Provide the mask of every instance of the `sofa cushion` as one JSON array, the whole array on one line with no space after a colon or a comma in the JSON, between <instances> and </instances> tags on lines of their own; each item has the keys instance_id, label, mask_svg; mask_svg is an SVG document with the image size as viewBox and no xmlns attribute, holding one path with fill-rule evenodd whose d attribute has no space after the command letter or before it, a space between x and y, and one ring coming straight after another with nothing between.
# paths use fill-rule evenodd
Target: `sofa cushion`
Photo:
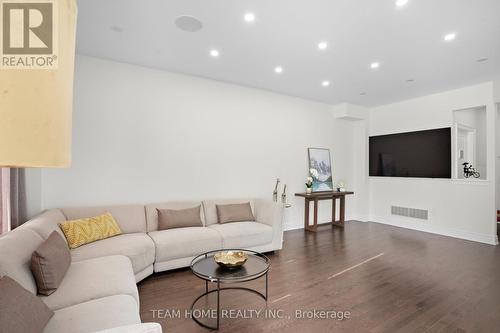
<instances>
[{"instance_id":1,"label":"sofa cushion","mask_svg":"<svg viewBox=\"0 0 500 333\"><path fill-rule=\"evenodd\" d=\"M161 230L186 227L202 227L203 223L200 218L201 206L200 204L199 206L192 208L174 210L170 209L157 209L158 215L158 229Z\"/></svg>"},{"instance_id":2,"label":"sofa cushion","mask_svg":"<svg viewBox=\"0 0 500 333\"><path fill-rule=\"evenodd\" d=\"M91 300L109 296L122 294L134 297L139 305L138 294L135 279L130 261L126 256L108 256L106 257L96 258L72 263L66 275L58 289L49 296L39 296L51 309L56 310Z\"/></svg>"},{"instance_id":3,"label":"sofa cushion","mask_svg":"<svg viewBox=\"0 0 500 333\"><path fill-rule=\"evenodd\" d=\"M216 205L216 207L218 218L218 223L222 224L232 222L251 221L255 221L250 204L251 203L243 203L239 204Z\"/></svg>"},{"instance_id":4,"label":"sofa cushion","mask_svg":"<svg viewBox=\"0 0 500 333\"><path fill-rule=\"evenodd\" d=\"M185 202L173 202L155 203L149 204L145 206L147 225L147 232L154 231L158 231L158 213L157 209L167 209L176 210L192 208L202 205L201 201L187 201ZM200 218L204 226L205 222L204 210L200 208Z\"/></svg>"},{"instance_id":5,"label":"sofa cushion","mask_svg":"<svg viewBox=\"0 0 500 333\"><path fill-rule=\"evenodd\" d=\"M84 245L71 251L73 261L78 261L112 255L123 255L128 257L132 264L134 273L135 275L154 263L155 257L155 246L151 238L146 233L131 233L129 234L124 234Z\"/></svg>"},{"instance_id":6,"label":"sofa cushion","mask_svg":"<svg viewBox=\"0 0 500 333\"><path fill-rule=\"evenodd\" d=\"M140 319L136 301L132 296L126 295L115 295L92 300L57 310L54 315L45 328L44 333L89 333L119 326L136 324L140 323Z\"/></svg>"},{"instance_id":7,"label":"sofa cushion","mask_svg":"<svg viewBox=\"0 0 500 333\"><path fill-rule=\"evenodd\" d=\"M218 223L218 218L216 205L220 205L233 204L250 203L252 210L254 216L255 216L254 203L253 199L247 199L234 199L212 200L206 200L202 202L206 221L206 225L210 225Z\"/></svg>"},{"instance_id":8,"label":"sofa cushion","mask_svg":"<svg viewBox=\"0 0 500 333\"><path fill-rule=\"evenodd\" d=\"M204 252L220 249L222 245L221 236L215 230L205 227L189 227L187 228L179 228L150 232L149 234L156 246L156 262L159 262L188 257L195 256Z\"/></svg>"},{"instance_id":9,"label":"sofa cushion","mask_svg":"<svg viewBox=\"0 0 500 333\"><path fill-rule=\"evenodd\" d=\"M86 244L105 239L118 235L122 233L116 221L110 213L106 213L101 215L90 217L81 218L76 220L72 220L61 222L60 226L67 240L69 248L73 249Z\"/></svg>"},{"instance_id":10,"label":"sofa cushion","mask_svg":"<svg viewBox=\"0 0 500 333\"><path fill-rule=\"evenodd\" d=\"M49 295L55 291L59 286L67 271L71 263L71 255L67 245L62 236L55 231L53 231L49 238L42 243L32 254L30 267L37 285L38 293L45 295Z\"/></svg>"},{"instance_id":11,"label":"sofa cushion","mask_svg":"<svg viewBox=\"0 0 500 333\"><path fill-rule=\"evenodd\" d=\"M41 333L50 319L54 314L38 297L34 295L8 276L3 276L0 280L0 332L12 332L35 333Z\"/></svg>"},{"instance_id":12,"label":"sofa cushion","mask_svg":"<svg viewBox=\"0 0 500 333\"><path fill-rule=\"evenodd\" d=\"M32 254L43 241L42 237L34 231L26 228L22 229L16 229L5 234L0 237L0 276L8 275L17 282L24 288L36 295L37 287L33 276L30 267L31 258Z\"/></svg>"},{"instance_id":13,"label":"sofa cushion","mask_svg":"<svg viewBox=\"0 0 500 333\"><path fill-rule=\"evenodd\" d=\"M262 223L249 221L245 222L235 222L231 223L210 225L208 228L215 230L221 234L223 248L227 249L232 248L246 248L271 243L273 235L273 230L271 226Z\"/></svg>"},{"instance_id":14,"label":"sofa cushion","mask_svg":"<svg viewBox=\"0 0 500 333\"><path fill-rule=\"evenodd\" d=\"M129 233L146 232L145 210L143 205L114 205L110 206L90 207L69 207L60 209L65 216L67 220L74 220L103 214L107 213L111 213L118 224L123 233Z\"/></svg>"},{"instance_id":15,"label":"sofa cushion","mask_svg":"<svg viewBox=\"0 0 500 333\"><path fill-rule=\"evenodd\" d=\"M125 326L121 326L96 332L94 333L162 333L162 328L160 324L159 323L147 322L149 323L134 324Z\"/></svg>"}]
</instances>

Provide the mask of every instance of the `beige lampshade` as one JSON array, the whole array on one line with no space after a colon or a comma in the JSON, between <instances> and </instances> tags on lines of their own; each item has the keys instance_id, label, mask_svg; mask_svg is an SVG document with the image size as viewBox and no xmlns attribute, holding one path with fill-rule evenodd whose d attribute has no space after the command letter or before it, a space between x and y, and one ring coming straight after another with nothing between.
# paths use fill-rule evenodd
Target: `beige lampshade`
<instances>
[{"instance_id":1,"label":"beige lampshade","mask_svg":"<svg viewBox=\"0 0 500 333\"><path fill-rule=\"evenodd\" d=\"M71 130L76 23L77 9L75 0L53 0L53 39L54 54L58 65L51 68L11 68L3 66L0 69L0 166L23 167L66 167L70 165L71 159ZM12 57L3 50L2 57Z\"/></svg>"}]
</instances>

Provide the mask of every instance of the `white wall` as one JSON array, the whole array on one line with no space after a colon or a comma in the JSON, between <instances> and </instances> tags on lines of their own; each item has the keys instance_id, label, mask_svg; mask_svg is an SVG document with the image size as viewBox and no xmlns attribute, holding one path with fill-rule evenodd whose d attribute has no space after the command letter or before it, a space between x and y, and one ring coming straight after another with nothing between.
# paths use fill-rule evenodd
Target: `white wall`
<instances>
[{"instance_id":1,"label":"white wall","mask_svg":"<svg viewBox=\"0 0 500 333\"><path fill-rule=\"evenodd\" d=\"M329 105L219 82L82 56L78 56L76 62L73 128L73 163L70 169L45 169L42 173L42 208L76 205L95 205L252 196L271 198L276 176L288 185L289 200L295 205L287 213L287 228L300 228L303 224L303 200L293 197L294 192L304 191L304 180L307 175L307 147L326 147L331 149L334 180L343 179L347 184L351 183L352 144L349 138L352 122L334 119ZM322 221L329 220L330 206L323 202L320 217Z\"/></svg>"},{"instance_id":2,"label":"white wall","mask_svg":"<svg viewBox=\"0 0 500 333\"><path fill-rule=\"evenodd\" d=\"M494 88L494 93L495 103L497 103L497 117L496 126L497 132L496 130L497 135L496 146L496 179L497 183L496 188L497 186L496 195L496 204L497 210L500 210L500 78L495 80L493 84Z\"/></svg>"},{"instance_id":3,"label":"white wall","mask_svg":"<svg viewBox=\"0 0 500 333\"><path fill-rule=\"evenodd\" d=\"M212 198L253 196L270 198L276 176L288 185L289 200L294 206L286 212L288 229L303 227L303 200L293 197L293 192L304 191L303 181L307 173L307 147L326 147L332 150L334 180L343 179L357 194L347 200L347 217L384 223L495 244L495 134L494 89L500 86L489 83L377 107L369 111L369 117L347 115L342 118L356 121L337 119L332 106L255 89L92 58L79 55L76 62L73 144L73 166L68 169L45 169L35 178L33 207L46 208L73 205L95 205ZM482 105L487 107L487 157L488 180L474 181L368 177L367 141L369 135L374 135L452 126L454 110L477 107ZM398 205L429 209L429 221L423 221L391 216L390 205ZM320 221L329 221L330 206L322 202Z\"/></svg>"},{"instance_id":4,"label":"white wall","mask_svg":"<svg viewBox=\"0 0 500 333\"><path fill-rule=\"evenodd\" d=\"M494 92L495 103L500 103L500 78L499 78L493 82L493 86Z\"/></svg>"},{"instance_id":5,"label":"white wall","mask_svg":"<svg viewBox=\"0 0 500 333\"><path fill-rule=\"evenodd\" d=\"M496 129L497 129L496 134L496 206L497 210L500 210L500 102L495 106L497 106L497 110Z\"/></svg>"},{"instance_id":6,"label":"white wall","mask_svg":"<svg viewBox=\"0 0 500 333\"><path fill-rule=\"evenodd\" d=\"M346 138L352 146L352 155L350 163L350 167L352 170L352 181L347 188L355 192L354 196L349 198L350 202L348 208L352 208L350 218L359 221L369 221L369 191L367 173L368 175L368 136L369 114L369 109L361 106L347 103L343 103L332 106L332 113L336 119L342 119L351 123L351 135Z\"/></svg>"},{"instance_id":7,"label":"white wall","mask_svg":"<svg viewBox=\"0 0 500 333\"><path fill-rule=\"evenodd\" d=\"M469 181L463 180L399 178L369 177L370 205L371 220L405 227L489 243L496 243L495 210L495 160L494 156L495 136L495 111L493 101L493 83L486 83L480 85L427 96L393 104L373 108L370 113L370 135L376 135L444 127L451 127L453 123L453 110L469 108L485 105L487 114L487 172L488 180ZM391 216L390 205L398 205L429 210L429 220L424 221L401 217Z\"/></svg>"},{"instance_id":8,"label":"white wall","mask_svg":"<svg viewBox=\"0 0 500 333\"><path fill-rule=\"evenodd\" d=\"M369 173L368 144L369 117L368 115L369 111L367 109L367 119L355 121L353 121L353 127L351 137L353 147L354 145L352 162L353 180L352 188L356 195L352 198L353 206L353 219L360 221L370 221L370 197L368 173Z\"/></svg>"},{"instance_id":9,"label":"white wall","mask_svg":"<svg viewBox=\"0 0 500 333\"><path fill-rule=\"evenodd\" d=\"M33 217L39 213L42 208L42 201L41 194L42 196L41 178L42 170L38 168L26 168L25 171L25 181L26 189L25 187L26 195L26 214L28 219Z\"/></svg>"}]
</instances>

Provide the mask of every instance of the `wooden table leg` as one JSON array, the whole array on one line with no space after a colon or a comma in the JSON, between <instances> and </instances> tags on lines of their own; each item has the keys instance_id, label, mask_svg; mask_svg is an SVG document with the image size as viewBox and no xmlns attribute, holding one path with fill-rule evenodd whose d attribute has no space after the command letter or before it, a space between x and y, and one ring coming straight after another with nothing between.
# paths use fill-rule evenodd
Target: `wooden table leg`
<instances>
[{"instance_id":1,"label":"wooden table leg","mask_svg":"<svg viewBox=\"0 0 500 333\"><path fill-rule=\"evenodd\" d=\"M344 227L345 217L345 196L340 196L339 198L340 202L339 213L339 219L337 222L335 219L335 217L334 217L332 222L332 226L337 226L342 228ZM333 204L335 207L335 199L333 199Z\"/></svg>"},{"instance_id":2,"label":"wooden table leg","mask_svg":"<svg viewBox=\"0 0 500 333\"><path fill-rule=\"evenodd\" d=\"M315 233L317 231L318 217L318 201L316 198L314 201L314 229Z\"/></svg>"},{"instance_id":3,"label":"wooden table leg","mask_svg":"<svg viewBox=\"0 0 500 333\"><path fill-rule=\"evenodd\" d=\"M340 220L339 222L342 226L343 228L345 221L345 196L341 196L340 199Z\"/></svg>"},{"instance_id":4,"label":"wooden table leg","mask_svg":"<svg viewBox=\"0 0 500 333\"><path fill-rule=\"evenodd\" d=\"M305 202L305 209L304 224L304 228L306 231L309 230L309 214L310 202L306 197Z\"/></svg>"},{"instance_id":5,"label":"wooden table leg","mask_svg":"<svg viewBox=\"0 0 500 333\"><path fill-rule=\"evenodd\" d=\"M332 227L334 227L336 222L336 198L334 198L336 197L332 198L332 217L331 222L332 220Z\"/></svg>"}]
</instances>

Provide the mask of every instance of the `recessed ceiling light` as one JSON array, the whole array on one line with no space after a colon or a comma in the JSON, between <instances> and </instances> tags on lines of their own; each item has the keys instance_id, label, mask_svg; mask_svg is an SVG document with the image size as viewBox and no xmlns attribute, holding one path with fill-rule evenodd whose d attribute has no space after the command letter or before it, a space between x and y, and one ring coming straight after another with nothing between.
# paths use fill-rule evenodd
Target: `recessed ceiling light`
<instances>
[{"instance_id":1,"label":"recessed ceiling light","mask_svg":"<svg viewBox=\"0 0 500 333\"><path fill-rule=\"evenodd\" d=\"M445 41L451 41L455 39L456 38L456 34L454 33L449 33L445 35L444 38Z\"/></svg>"},{"instance_id":2,"label":"recessed ceiling light","mask_svg":"<svg viewBox=\"0 0 500 333\"><path fill-rule=\"evenodd\" d=\"M322 82L322 86L324 87L328 87L330 84L330 82L326 80Z\"/></svg>"},{"instance_id":3,"label":"recessed ceiling light","mask_svg":"<svg viewBox=\"0 0 500 333\"><path fill-rule=\"evenodd\" d=\"M374 62L370 64L370 67L373 69L378 69L380 67L380 63L376 62Z\"/></svg>"},{"instance_id":4,"label":"recessed ceiling light","mask_svg":"<svg viewBox=\"0 0 500 333\"><path fill-rule=\"evenodd\" d=\"M279 66L278 66L274 68L274 71L277 73L281 73L283 72L283 68Z\"/></svg>"},{"instance_id":5,"label":"recessed ceiling light","mask_svg":"<svg viewBox=\"0 0 500 333\"><path fill-rule=\"evenodd\" d=\"M249 12L244 15L244 20L247 22L254 22L255 20L255 16L254 14Z\"/></svg>"},{"instance_id":6,"label":"recessed ceiling light","mask_svg":"<svg viewBox=\"0 0 500 333\"><path fill-rule=\"evenodd\" d=\"M366 94L366 92L361 92L360 94L361 96L365 96Z\"/></svg>"},{"instance_id":7,"label":"recessed ceiling light","mask_svg":"<svg viewBox=\"0 0 500 333\"><path fill-rule=\"evenodd\" d=\"M217 57L221 54L220 53L218 50L214 49L211 49L213 50L210 50L210 55L213 57Z\"/></svg>"},{"instance_id":8,"label":"recessed ceiling light","mask_svg":"<svg viewBox=\"0 0 500 333\"><path fill-rule=\"evenodd\" d=\"M479 63L488 61L488 58L479 58L481 59L477 59L476 62L480 62Z\"/></svg>"},{"instance_id":9,"label":"recessed ceiling light","mask_svg":"<svg viewBox=\"0 0 500 333\"><path fill-rule=\"evenodd\" d=\"M318 49L323 50L324 50L328 47L328 43L324 41L320 42L318 45Z\"/></svg>"},{"instance_id":10,"label":"recessed ceiling light","mask_svg":"<svg viewBox=\"0 0 500 333\"><path fill-rule=\"evenodd\" d=\"M397 5L395 6L401 7L405 6L406 4L407 6L408 0L397 0L395 4Z\"/></svg>"},{"instance_id":11,"label":"recessed ceiling light","mask_svg":"<svg viewBox=\"0 0 500 333\"><path fill-rule=\"evenodd\" d=\"M412 83L416 80L414 79L407 79L406 82L408 83Z\"/></svg>"}]
</instances>

